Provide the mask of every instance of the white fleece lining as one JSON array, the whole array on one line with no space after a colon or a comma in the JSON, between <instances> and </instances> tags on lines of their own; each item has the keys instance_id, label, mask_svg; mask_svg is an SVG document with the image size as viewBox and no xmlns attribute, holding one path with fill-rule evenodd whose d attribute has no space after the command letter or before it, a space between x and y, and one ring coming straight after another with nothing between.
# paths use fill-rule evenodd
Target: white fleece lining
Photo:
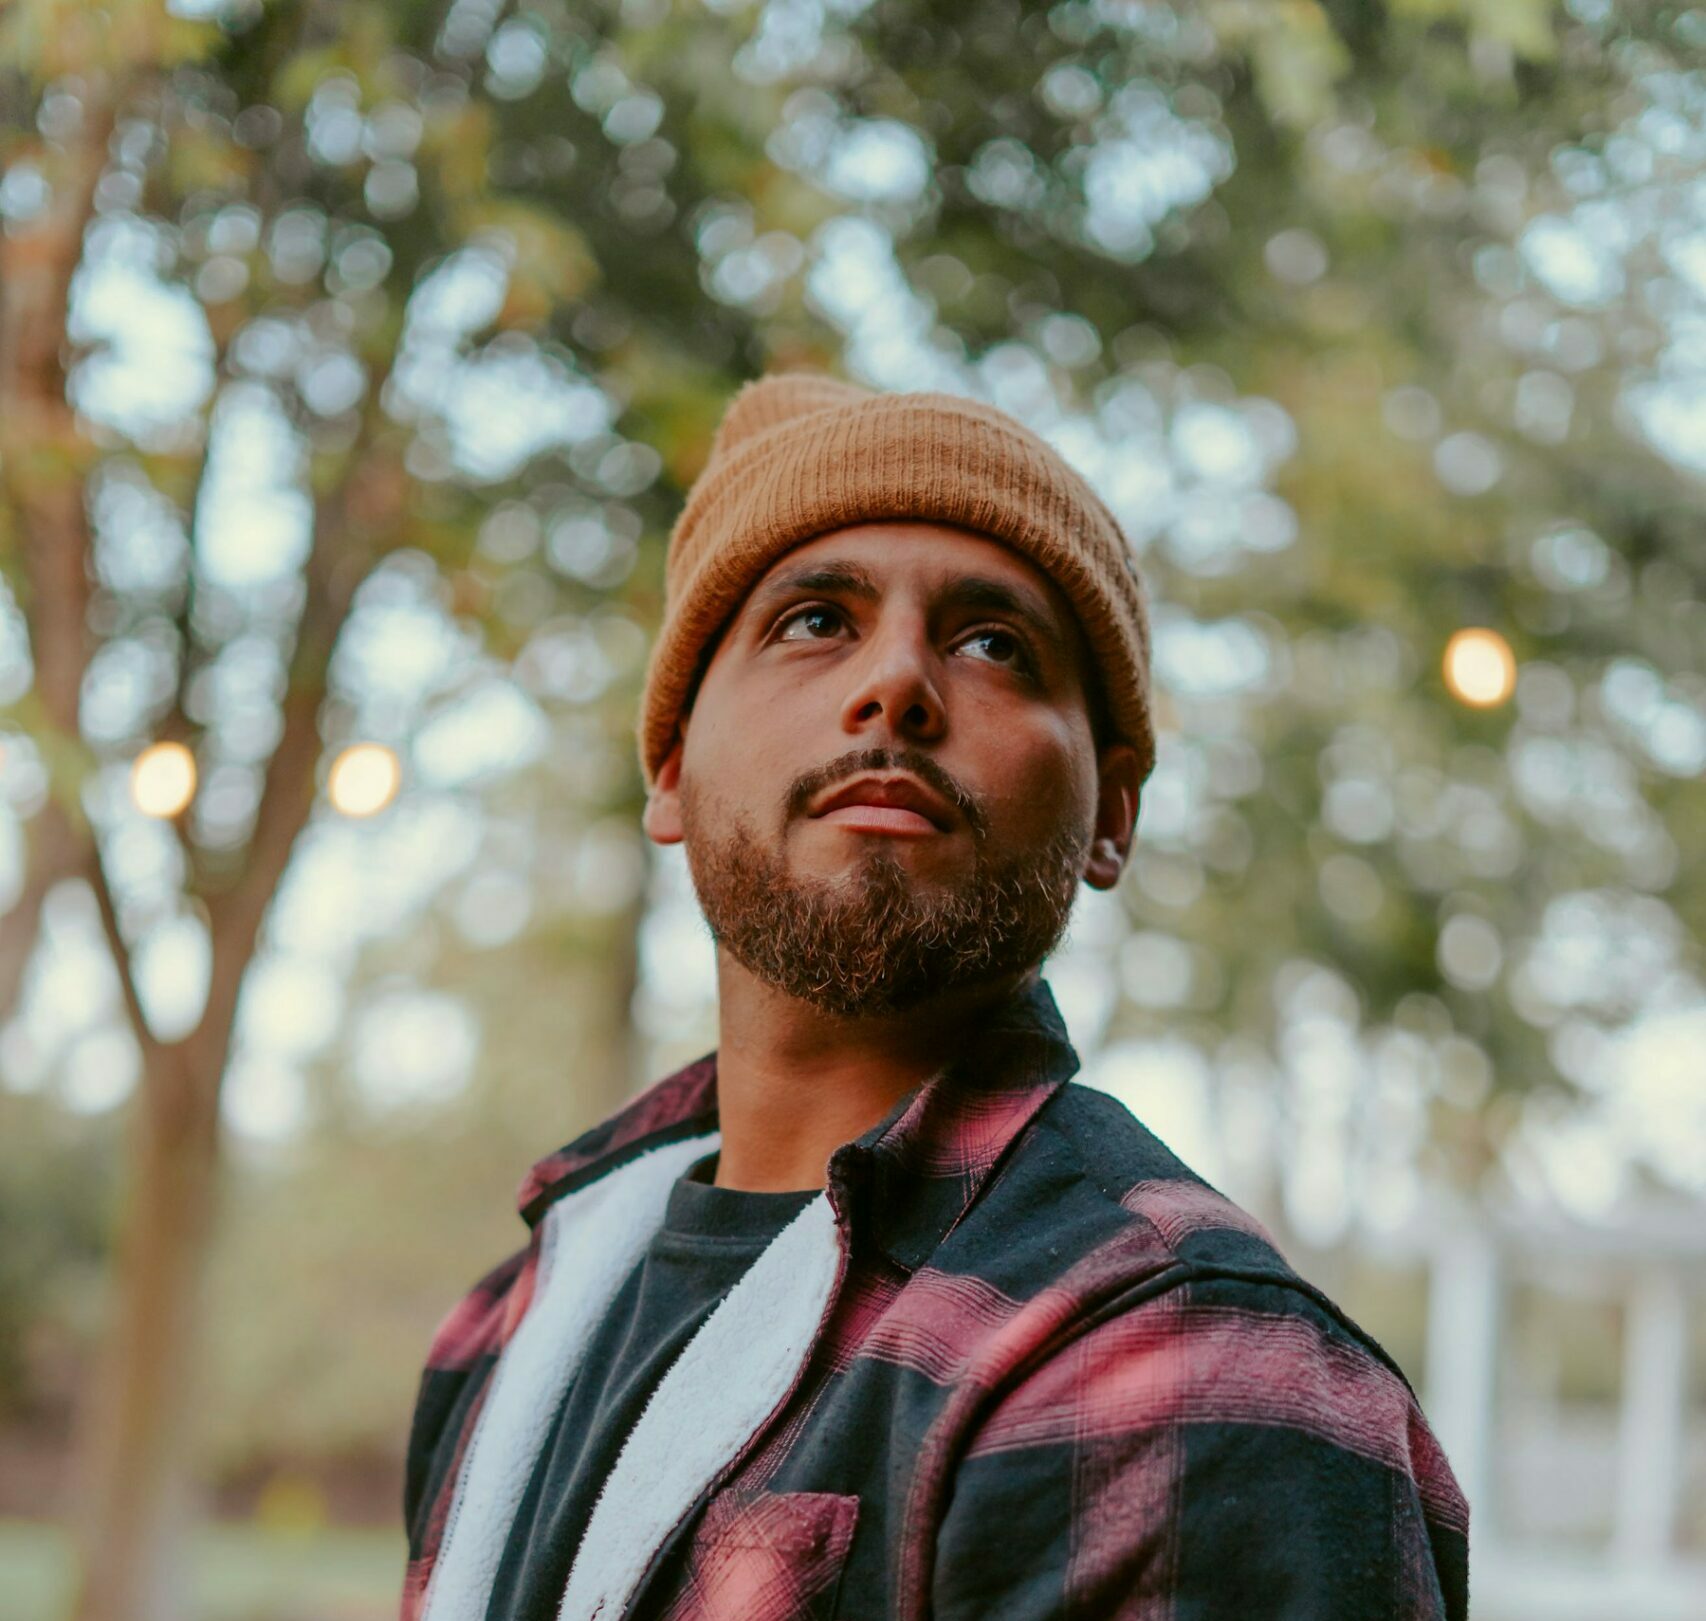
<instances>
[{"instance_id":1,"label":"white fleece lining","mask_svg":"<svg viewBox=\"0 0 1706 1621\"><path fill-rule=\"evenodd\" d=\"M536 1290L524 1317L499 1358L457 1483L423 1610L424 1621L482 1621L513 1519L558 1405L600 1319L663 1220L671 1187L690 1165L720 1143L720 1133L714 1132L653 1149L558 1201L545 1213Z\"/></svg>"},{"instance_id":2,"label":"white fleece lining","mask_svg":"<svg viewBox=\"0 0 1706 1621\"><path fill-rule=\"evenodd\" d=\"M653 1555L712 1480L761 1426L792 1385L814 1342L837 1275L840 1245L827 1195L820 1192L765 1249L673 1362L636 1422L600 1492L568 1580L559 1614L560 1621L613 1621L621 1615Z\"/></svg>"}]
</instances>

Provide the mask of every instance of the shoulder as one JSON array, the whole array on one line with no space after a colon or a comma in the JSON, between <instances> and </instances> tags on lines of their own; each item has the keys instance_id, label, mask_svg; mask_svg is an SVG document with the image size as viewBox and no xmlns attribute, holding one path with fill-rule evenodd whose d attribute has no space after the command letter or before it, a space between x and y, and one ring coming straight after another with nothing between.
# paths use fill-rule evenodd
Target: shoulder
<instances>
[{"instance_id":1,"label":"shoulder","mask_svg":"<svg viewBox=\"0 0 1706 1621\"><path fill-rule=\"evenodd\" d=\"M1303 1354L1340 1355L1359 1367L1366 1361L1407 1390L1403 1376L1382 1347L1322 1291L1296 1273L1263 1223L1196 1173L1114 1097L1089 1086L1068 1082L1039 1114L990 1193L985 1221L1020 1266L1031 1268L1031 1283L1082 1301L1082 1315L1097 1322L1142 1314L1177 1321L1179 1334L1211 1333L1216 1342L1242 1354L1256 1341Z\"/></svg>"},{"instance_id":2,"label":"shoulder","mask_svg":"<svg viewBox=\"0 0 1706 1621\"><path fill-rule=\"evenodd\" d=\"M1100 1431L1110 1437L1177 1432L1198 1449L1249 1449L1258 1431L1262 1446L1333 1459L1341 1475L1353 1459L1414 1492L1431 1521L1466 1528L1468 1510L1410 1385L1387 1351L1324 1293L1298 1275L1260 1222L1190 1169L1113 1097L1070 1082L1039 1114L991 1193L986 1220L1006 1232L1014 1269L1031 1272L1031 1298L1055 1302L1049 1347L1022 1362L973 1444L979 1454Z\"/></svg>"},{"instance_id":3,"label":"shoulder","mask_svg":"<svg viewBox=\"0 0 1706 1621\"><path fill-rule=\"evenodd\" d=\"M1109 1265L1122 1256L1134 1283L1139 1274L1159 1280L1192 1268L1229 1269L1276 1282L1301 1282L1261 1222L1193 1171L1115 1097L1089 1086L1069 1081L1041 1108L966 1221L987 1255L1000 1255L1019 1292L1062 1276L1100 1252Z\"/></svg>"}]
</instances>

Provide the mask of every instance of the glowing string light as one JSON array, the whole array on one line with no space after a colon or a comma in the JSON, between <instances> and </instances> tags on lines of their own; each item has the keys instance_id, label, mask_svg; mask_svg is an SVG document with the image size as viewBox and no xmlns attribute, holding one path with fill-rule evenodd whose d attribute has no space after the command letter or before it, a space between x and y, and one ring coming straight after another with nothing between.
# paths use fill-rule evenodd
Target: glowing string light
<instances>
[{"instance_id":1,"label":"glowing string light","mask_svg":"<svg viewBox=\"0 0 1706 1621\"><path fill-rule=\"evenodd\" d=\"M400 783L400 766L397 756L390 748L373 742L348 746L338 754L330 769L327 786L328 795L334 808L343 814L358 818L373 815L393 801Z\"/></svg>"},{"instance_id":2,"label":"glowing string light","mask_svg":"<svg viewBox=\"0 0 1706 1621\"><path fill-rule=\"evenodd\" d=\"M1516 661L1508 642L1496 632L1483 626L1461 629L1450 638L1443 657L1443 673L1448 688L1459 701L1475 707L1492 707L1507 701L1515 687Z\"/></svg>"}]
</instances>

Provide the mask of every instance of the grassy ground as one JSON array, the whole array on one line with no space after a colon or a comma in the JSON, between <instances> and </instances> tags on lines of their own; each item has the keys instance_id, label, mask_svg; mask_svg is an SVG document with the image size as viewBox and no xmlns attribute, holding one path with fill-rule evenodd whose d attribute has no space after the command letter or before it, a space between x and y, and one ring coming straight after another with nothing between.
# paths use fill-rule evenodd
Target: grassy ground
<instances>
[{"instance_id":1,"label":"grassy ground","mask_svg":"<svg viewBox=\"0 0 1706 1621\"><path fill-rule=\"evenodd\" d=\"M401 1534L338 1530L304 1533L269 1531L250 1526L221 1524L204 1528L194 1546L193 1611L182 1621L388 1621L395 1613L405 1558ZM69 1592L69 1548L60 1528L39 1522L0 1519L0 1610L8 1621L60 1621Z\"/></svg>"}]
</instances>

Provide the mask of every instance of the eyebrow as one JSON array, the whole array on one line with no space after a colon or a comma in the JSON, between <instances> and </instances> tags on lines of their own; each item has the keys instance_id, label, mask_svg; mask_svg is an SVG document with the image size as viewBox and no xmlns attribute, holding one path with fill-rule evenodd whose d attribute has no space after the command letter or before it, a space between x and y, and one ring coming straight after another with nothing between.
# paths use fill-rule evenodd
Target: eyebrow
<instances>
[{"instance_id":1,"label":"eyebrow","mask_svg":"<svg viewBox=\"0 0 1706 1621\"><path fill-rule=\"evenodd\" d=\"M1026 624L1042 642L1064 660L1069 656L1068 644L1056 619L1030 592L984 575L956 575L945 583L934 599L936 605L1007 613ZM874 577L857 563L829 561L783 571L753 593L749 606L760 615L771 605L791 595L815 594L838 595L869 603L880 601L881 591Z\"/></svg>"}]
</instances>

